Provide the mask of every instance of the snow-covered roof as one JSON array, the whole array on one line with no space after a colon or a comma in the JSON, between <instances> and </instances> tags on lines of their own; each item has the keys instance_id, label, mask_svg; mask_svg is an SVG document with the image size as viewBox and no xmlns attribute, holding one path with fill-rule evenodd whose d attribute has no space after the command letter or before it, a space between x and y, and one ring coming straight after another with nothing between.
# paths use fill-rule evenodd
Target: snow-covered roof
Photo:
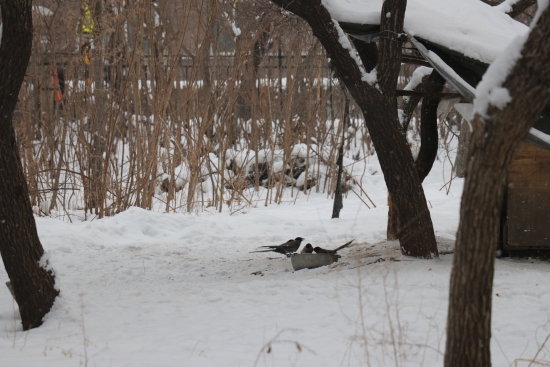
<instances>
[{"instance_id":1,"label":"snow-covered roof","mask_svg":"<svg viewBox=\"0 0 550 367\"><path fill-rule=\"evenodd\" d=\"M462 95L472 103L477 93L475 89L488 67L506 48L515 38L526 33L530 29L504 13L509 6L492 7L479 0L408 0L403 31L411 36L410 39L425 59ZM346 31L352 34L367 34L364 40L370 42L378 37L382 4L383 0L322 0L333 18L339 22ZM550 104L542 113L540 118L527 136L528 142L550 151Z\"/></svg>"},{"instance_id":2,"label":"snow-covered roof","mask_svg":"<svg viewBox=\"0 0 550 367\"><path fill-rule=\"evenodd\" d=\"M524 34L528 31L528 27L505 14L500 8L492 7L479 0L408 0L405 19L404 30L407 34L435 43L474 59L488 64L492 62L516 36ZM322 0L324 4L334 19L340 22L374 25L380 24L380 17L383 0Z\"/></svg>"}]
</instances>

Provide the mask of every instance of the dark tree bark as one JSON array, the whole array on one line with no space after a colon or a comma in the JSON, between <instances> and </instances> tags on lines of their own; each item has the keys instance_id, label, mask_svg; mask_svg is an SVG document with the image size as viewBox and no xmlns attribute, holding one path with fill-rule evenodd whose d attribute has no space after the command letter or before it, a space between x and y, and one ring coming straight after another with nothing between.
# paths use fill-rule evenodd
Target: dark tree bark
<instances>
[{"instance_id":1,"label":"dark tree bark","mask_svg":"<svg viewBox=\"0 0 550 367\"><path fill-rule=\"evenodd\" d=\"M29 198L26 180L23 172L12 121L15 107L31 53L32 37L32 0L1 0L0 5L3 23L3 33L0 48L0 252L18 304L24 330L39 326L43 317L50 309L58 293L54 286L54 275L39 264L44 252L38 236Z\"/></svg>"},{"instance_id":2,"label":"dark tree bark","mask_svg":"<svg viewBox=\"0 0 550 367\"><path fill-rule=\"evenodd\" d=\"M421 182L425 179L431 170L436 157L438 148L437 111L438 106L441 99L439 98L424 97L421 109L421 129L420 133L421 137L421 146L415 163L415 167ZM388 215L387 240L394 240L399 238L400 227L400 216L397 208L390 197L388 199ZM424 78L418 89L419 91L427 93L438 93L442 91L446 81L435 69L429 76ZM406 133L406 128L405 126L403 132ZM408 125L408 121L404 121L407 125ZM410 120L410 117L404 117Z\"/></svg>"},{"instance_id":3,"label":"dark tree bark","mask_svg":"<svg viewBox=\"0 0 550 367\"><path fill-rule=\"evenodd\" d=\"M424 97L421 109L421 146L415 164L420 179L422 182L431 170L437 154L438 146L438 135L437 124L438 118L437 111L439 103L442 99L436 98ZM434 92L441 92L445 84L445 79L434 70L429 76L428 81L427 91Z\"/></svg>"},{"instance_id":4,"label":"dark tree bark","mask_svg":"<svg viewBox=\"0 0 550 367\"><path fill-rule=\"evenodd\" d=\"M451 277L445 361L445 367L485 367L491 365L490 349L492 292L495 253L499 236L500 217L508 172L517 147L550 99L550 67L550 9L546 9L523 46L520 58L507 77L502 86L508 90L512 100L501 110L490 104L486 118L476 115L473 121L474 130L470 147L467 174L461 203L460 220Z\"/></svg>"},{"instance_id":5,"label":"dark tree bark","mask_svg":"<svg viewBox=\"0 0 550 367\"><path fill-rule=\"evenodd\" d=\"M401 131L397 111L396 86L401 63L402 44L401 39L406 1L394 0L385 0L381 13L381 35L378 49L377 84L373 85L362 79L363 75L356 61L339 41L339 26L334 24L329 13L319 0L273 0L276 4L306 20L311 27L314 34L324 46L333 66L338 72L350 93L362 111L371 137L377 152L388 190L399 210L401 229L399 236L402 254L412 256L430 258L438 255L437 246L430 215L422 187L414 165L412 155L405 138ZM392 16L386 17L389 12Z\"/></svg>"}]
</instances>

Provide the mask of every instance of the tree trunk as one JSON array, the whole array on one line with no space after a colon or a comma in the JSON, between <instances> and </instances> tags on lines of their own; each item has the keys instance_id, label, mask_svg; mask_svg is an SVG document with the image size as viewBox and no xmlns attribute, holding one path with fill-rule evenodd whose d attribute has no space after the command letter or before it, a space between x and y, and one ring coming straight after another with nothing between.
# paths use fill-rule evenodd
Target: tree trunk
<instances>
[{"instance_id":1,"label":"tree trunk","mask_svg":"<svg viewBox=\"0 0 550 367\"><path fill-rule=\"evenodd\" d=\"M3 24L3 33L0 48L0 252L18 304L24 330L39 326L43 317L50 309L59 292L54 287L54 275L44 268L45 262L39 263L45 253L39 240L29 198L26 179L23 172L12 121L14 111L31 52L32 38L32 0L0 1Z\"/></svg>"},{"instance_id":2,"label":"tree trunk","mask_svg":"<svg viewBox=\"0 0 550 367\"><path fill-rule=\"evenodd\" d=\"M373 142L377 152L388 190L399 209L399 217L402 224L399 238L402 253L406 255L427 258L438 256L437 246L430 215L420 181L415 169L412 155L405 138L401 132L397 111L397 101L395 93L401 63L402 43L398 38L402 30L406 1L394 0L386 0L383 5L381 15L381 32L387 36L380 38L376 82L372 84L366 80L356 60L351 56L356 51L344 48L340 40L342 30L332 19L320 0L274 0L274 2L304 19L309 23L314 34L323 45L333 65L345 83L347 88L362 111Z\"/></svg>"},{"instance_id":3,"label":"tree trunk","mask_svg":"<svg viewBox=\"0 0 550 367\"><path fill-rule=\"evenodd\" d=\"M468 152L471 140L472 134L471 129L470 131L469 123L466 119L462 118L460 128L460 133L458 141L458 145L457 154L455 160L455 164L454 168L456 176L463 179L466 175L466 169Z\"/></svg>"},{"instance_id":4,"label":"tree trunk","mask_svg":"<svg viewBox=\"0 0 550 367\"><path fill-rule=\"evenodd\" d=\"M424 97L421 109L421 146L415 163L415 167L421 182L425 179L431 170L437 154L438 146L438 133L437 126L438 118L437 111L439 103L441 99ZM390 197L388 197L388 215L387 240L394 240L399 238L400 224L398 208L394 204ZM423 83L422 92L430 92L434 93L442 91L446 81L435 69L426 80L426 83Z\"/></svg>"},{"instance_id":5,"label":"tree trunk","mask_svg":"<svg viewBox=\"0 0 550 367\"><path fill-rule=\"evenodd\" d=\"M530 34L521 51L521 56L502 85L508 92L511 98L502 110L490 104L486 116L475 115L473 122L474 131L470 148L466 180L461 203L460 220L451 277L445 361L445 367L485 367L491 365L490 345L491 327L492 288L494 269L494 259L499 237L500 218L507 175L520 140L526 135L549 99L550 71L550 10L546 9ZM499 59L492 64L499 64ZM490 66L488 73L493 72Z\"/></svg>"},{"instance_id":6,"label":"tree trunk","mask_svg":"<svg viewBox=\"0 0 550 367\"><path fill-rule=\"evenodd\" d=\"M391 195L388 194L388 210L387 233L387 241L393 241L399 239L399 230L400 226L399 221L399 214L396 206L391 199Z\"/></svg>"}]
</instances>

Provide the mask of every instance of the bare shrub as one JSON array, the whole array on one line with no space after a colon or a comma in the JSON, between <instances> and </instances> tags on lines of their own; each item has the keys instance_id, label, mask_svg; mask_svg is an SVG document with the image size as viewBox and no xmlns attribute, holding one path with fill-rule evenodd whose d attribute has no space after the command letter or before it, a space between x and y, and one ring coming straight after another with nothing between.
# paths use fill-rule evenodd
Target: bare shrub
<instances>
[{"instance_id":1,"label":"bare shrub","mask_svg":"<svg viewBox=\"0 0 550 367\"><path fill-rule=\"evenodd\" d=\"M100 217L117 213L131 206L168 211L184 210L189 212L211 207L219 211L225 206L281 203L289 188L291 196L312 190L332 196L336 185L337 142L342 130L343 96L329 68L322 48L302 20L283 15L266 1L257 2L198 0L187 2L154 2L92 1L86 8L82 2L41 1L42 10L35 17L35 46L17 111L15 123L35 214L70 216L77 211ZM374 153L357 108L352 104L350 111L351 124L346 133L347 180L352 184L352 164Z\"/></svg>"}]
</instances>

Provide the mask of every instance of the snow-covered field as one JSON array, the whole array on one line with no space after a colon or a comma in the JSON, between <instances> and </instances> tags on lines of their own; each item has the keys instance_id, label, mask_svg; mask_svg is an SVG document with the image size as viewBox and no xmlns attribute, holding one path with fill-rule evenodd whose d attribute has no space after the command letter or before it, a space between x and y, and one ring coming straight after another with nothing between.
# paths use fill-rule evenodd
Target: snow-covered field
<instances>
[{"instance_id":1,"label":"snow-covered field","mask_svg":"<svg viewBox=\"0 0 550 367\"><path fill-rule=\"evenodd\" d=\"M420 260L402 257L395 242L384 242L387 215L386 192L381 174L366 175L362 184L378 208L369 209L350 191L339 219L331 220L332 201L322 194L301 195L295 202L288 197L282 205L252 208L243 213L166 214L134 208L110 218L71 224L57 219L37 218L40 237L56 271L61 296L40 328L23 333L16 307L6 287L0 285L0 366L342 366L442 366L443 359L449 278L462 182L456 178L447 196L442 162L437 163L424 185L441 251L447 251L437 260ZM497 259L495 278L492 351L494 366L508 366L517 358L533 358L550 331L550 266L542 261ZM307 242L327 248L334 248L354 238L356 246L343 250L340 262L329 267L293 272L289 259L277 254L249 253L261 245L278 244L297 236L305 237ZM0 281L7 281L5 270L0 266ZM545 348L537 358L550 360Z\"/></svg>"}]
</instances>

